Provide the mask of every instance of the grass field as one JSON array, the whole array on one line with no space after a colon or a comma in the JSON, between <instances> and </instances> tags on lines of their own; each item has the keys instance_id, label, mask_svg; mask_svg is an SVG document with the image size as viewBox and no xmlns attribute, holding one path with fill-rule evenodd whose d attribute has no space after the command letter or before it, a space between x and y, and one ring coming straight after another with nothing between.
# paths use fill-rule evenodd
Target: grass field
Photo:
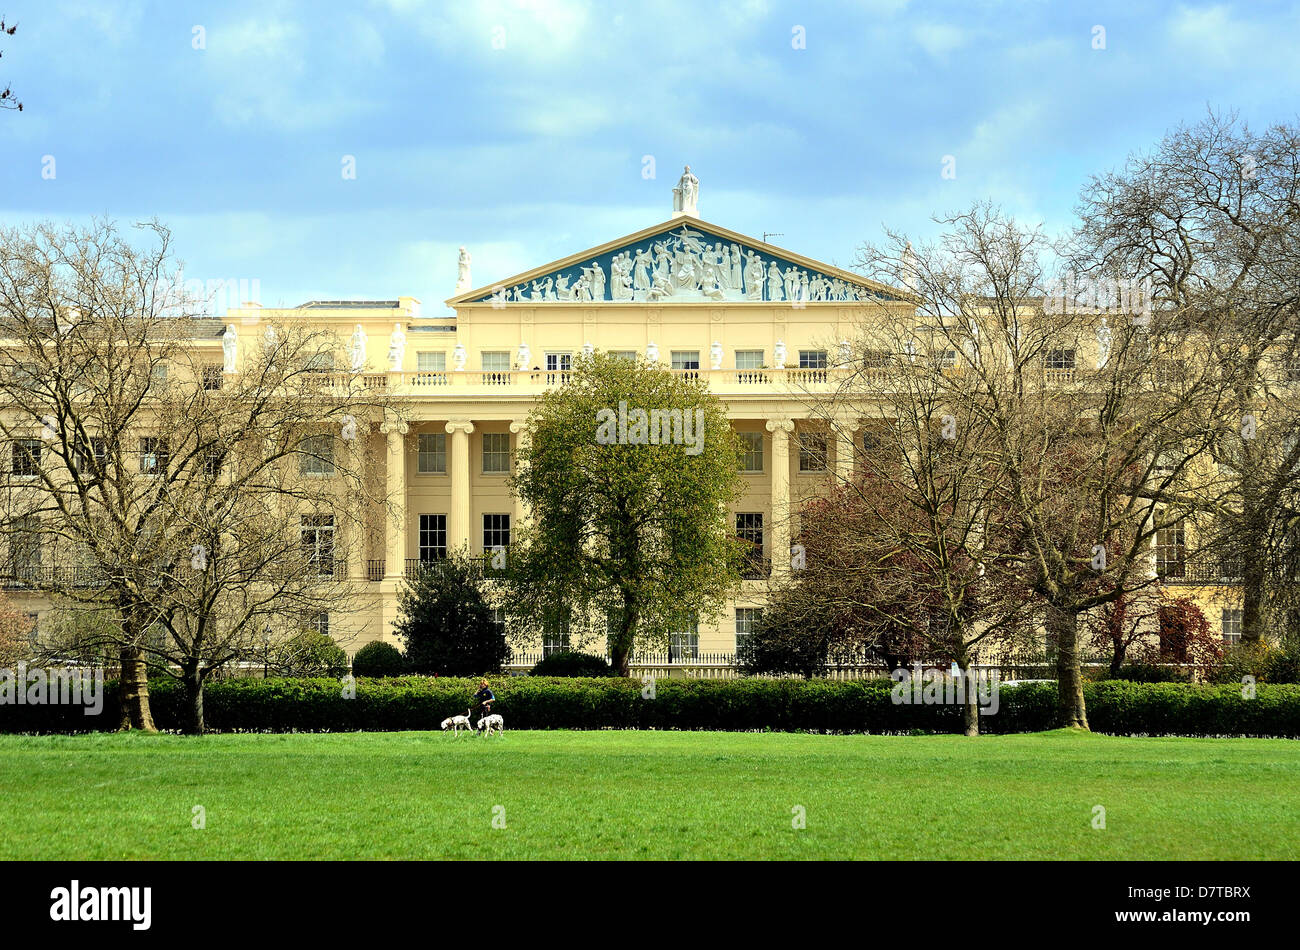
<instances>
[{"instance_id":1,"label":"grass field","mask_svg":"<svg viewBox=\"0 0 1300 950\"><path fill-rule=\"evenodd\" d=\"M554 732L512 732L488 739L421 733L295 735L0 737L0 818L7 858L561 858L956 858L1300 858L1300 743L1285 740L1129 738L1055 732L968 740L956 736L902 737L680 732ZM1092 828L1094 805L1105 806L1106 829ZM806 828L792 828L794 806L805 809ZM195 805L205 809L206 828L192 828Z\"/></svg>"}]
</instances>

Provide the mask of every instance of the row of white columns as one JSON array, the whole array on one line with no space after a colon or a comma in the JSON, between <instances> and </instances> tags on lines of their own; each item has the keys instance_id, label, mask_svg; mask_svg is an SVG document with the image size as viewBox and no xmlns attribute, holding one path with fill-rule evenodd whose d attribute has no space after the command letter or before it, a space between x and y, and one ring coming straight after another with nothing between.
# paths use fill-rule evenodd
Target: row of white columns
<instances>
[{"instance_id":1,"label":"row of white columns","mask_svg":"<svg viewBox=\"0 0 1300 950\"><path fill-rule=\"evenodd\" d=\"M386 532L386 578L399 578L404 574L407 548L407 463L406 440L410 425L398 420L391 420L380 427L387 440L386 486L389 502ZM772 560L774 570L784 572L790 570L790 439L796 424L790 417L766 420L765 426L771 437L771 457L770 470ZM454 420L445 423L445 431L452 436L449 448L452 497L448 520L448 545L452 548L469 546L471 538L471 491L469 437L475 426L468 420ZM855 426L846 423L833 426L836 437L835 474L838 480L847 481L851 474L855 445ZM515 526L522 524L527 515L525 507L516 498L512 521ZM518 438L527 438L524 422L510 423L510 432Z\"/></svg>"}]
</instances>

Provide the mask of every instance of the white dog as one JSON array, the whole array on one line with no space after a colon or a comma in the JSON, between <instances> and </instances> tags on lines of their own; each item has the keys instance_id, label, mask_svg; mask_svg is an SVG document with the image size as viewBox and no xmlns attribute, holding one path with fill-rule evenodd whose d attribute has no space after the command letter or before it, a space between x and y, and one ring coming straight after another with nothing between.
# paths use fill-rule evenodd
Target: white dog
<instances>
[{"instance_id":1,"label":"white dog","mask_svg":"<svg viewBox=\"0 0 1300 950\"><path fill-rule=\"evenodd\" d=\"M441 728L444 732L450 727L453 731L453 736L458 736L459 729L463 727L469 730L472 726L469 716L470 710L464 715L457 715L443 720L441 724Z\"/></svg>"},{"instance_id":2,"label":"white dog","mask_svg":"<svg viewBox=\"0 0 1300 950\"><path fill-rule=\"evenodd\" d=\"M477 729L484 730L484 735L490 735L494 729L499 735L503 730L503 717L497 713L480 718L476 726Z\"/></svg>"}]
</instances>

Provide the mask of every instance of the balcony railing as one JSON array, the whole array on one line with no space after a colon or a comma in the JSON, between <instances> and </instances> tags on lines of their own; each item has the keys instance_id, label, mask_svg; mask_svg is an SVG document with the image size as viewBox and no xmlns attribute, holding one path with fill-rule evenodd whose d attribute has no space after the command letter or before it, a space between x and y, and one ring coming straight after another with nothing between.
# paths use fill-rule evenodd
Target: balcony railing
<instances>
[{"instance_id":1,"label":"balcony railing","mask_svg":"<svg viewBox=\"0 0 1300 950\"><path fill-rule=\"evenodd\" d=\"M1240 584L1242 580L1240 565L1223 559L1201 556L1192 557L1175 560L1167 560L1158 571L1161 581L1166 584Z\"/></svg>"},{"instance_id":2,"label":"balcony railing","mask_svg":"<svg viewBox=\"0 0 1300 950\"><path fill-rule=\"evenodd\" d=\"M403 393L482 388L527 391L562 386L572 378L571 370L510 370L440 371L419 371L363 374L359 377L337 373L323 373L319 375L320 385L342 389L358 386ZM701 379L714 388L745 387L789 387L800 388L834 385L854 374L868 374L872 382L885 382L892 371L883 369L865 370L860 365L853 367L754 369L696 369L666 370L687 379Z\"/></svg>"}]
</instances>

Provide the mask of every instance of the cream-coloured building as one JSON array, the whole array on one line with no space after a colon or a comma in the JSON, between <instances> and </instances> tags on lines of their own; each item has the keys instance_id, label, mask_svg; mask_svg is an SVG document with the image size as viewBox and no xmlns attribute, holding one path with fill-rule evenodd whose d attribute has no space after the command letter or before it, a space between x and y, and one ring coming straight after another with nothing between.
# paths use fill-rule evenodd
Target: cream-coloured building
<instances>
[{"instance_id":1,"label":"cream-coloured building","mask_svg":"<svg viewBox=\"0 0 1300 950\"><path fill-rule=\"evenodd\" d=\"M810 417L807 392L833 386L836 343L850 335L863 299L896 300L903 313L909 310L902 292L702 220L681 200L682 209L665 221L513 276L471 286L467 256L462 254L461 287L447 302L454 317L421 317L419 301L313 302L288 311L245 307L228 313L242 349L266 324L306 320L350 338L360 324L367 340L366 385L385 386L401 403L407 421L370 437L368 451L383 454L389 493L399 500L400 515L354 547L348 575L372 594L360 616L331 618L330 630L348 649L391 635L402 576L448 549L464 545L478 553L506 541L523 514L508 486L513 450L537 395L562 383L574 357L587 349L643 355L681 373L701 377L727 405L734 428L753 443L744 477L748 488L733 513L739 530L758 542L779 571L788 559L777 555L789 549L788 511L852 463L857 437L854 429L826 430ZM763 597L764 579L745 580L744 590L716 625L682 632L678 653L731 653Z\"/></svg>"},{"instance_id":2,"label":"cream-coloured building","mask_svg":"<svg viewBox=\"0 0 1300 950\"><path fill-rule=\"evenodd\" d=\"M586 349L638 355L702 380L725 404L733 427L747 442L744 495L731 513L738 533L761 545L769 566L756 570L716 623L681 632L674 644L676 655L732 654L763 601L767 571L789 570L791 518L802 500L850 473L865 436L857 418L836 419L829 427L810 404L810 397L836 387L841 348L859 332L864 302L896 312L901 324L914 318L908 293L703 220L698 215L698 183L687 171L674 194L674 211L669 219L512 276L473 283L469 254L462 248L457 288L447 303L454 315L426 317L412 296L385 301L313 301L291 309L265 309L252 303L227 311L227 330L195 345L212 348L211 366L239 372L237 353L249 351L268 326L305 322L364 349L352 358L367 387L381 387L401 405L403 419L362 437L364 450L379 458L393 508L347 546L346 576L361 605L322 619L327 629L349 652L374 639L391 640L403 578L461 545L479 553L507 543L525 514L508 487L514 451L536 397L564 381L575 357ZM15 597L28 611L40 609L40 597L30 592ZM558 641L532 644L533 649L560 647ZM600 651L604 644L572 644Z\"/></svg>"}]
</instances>

